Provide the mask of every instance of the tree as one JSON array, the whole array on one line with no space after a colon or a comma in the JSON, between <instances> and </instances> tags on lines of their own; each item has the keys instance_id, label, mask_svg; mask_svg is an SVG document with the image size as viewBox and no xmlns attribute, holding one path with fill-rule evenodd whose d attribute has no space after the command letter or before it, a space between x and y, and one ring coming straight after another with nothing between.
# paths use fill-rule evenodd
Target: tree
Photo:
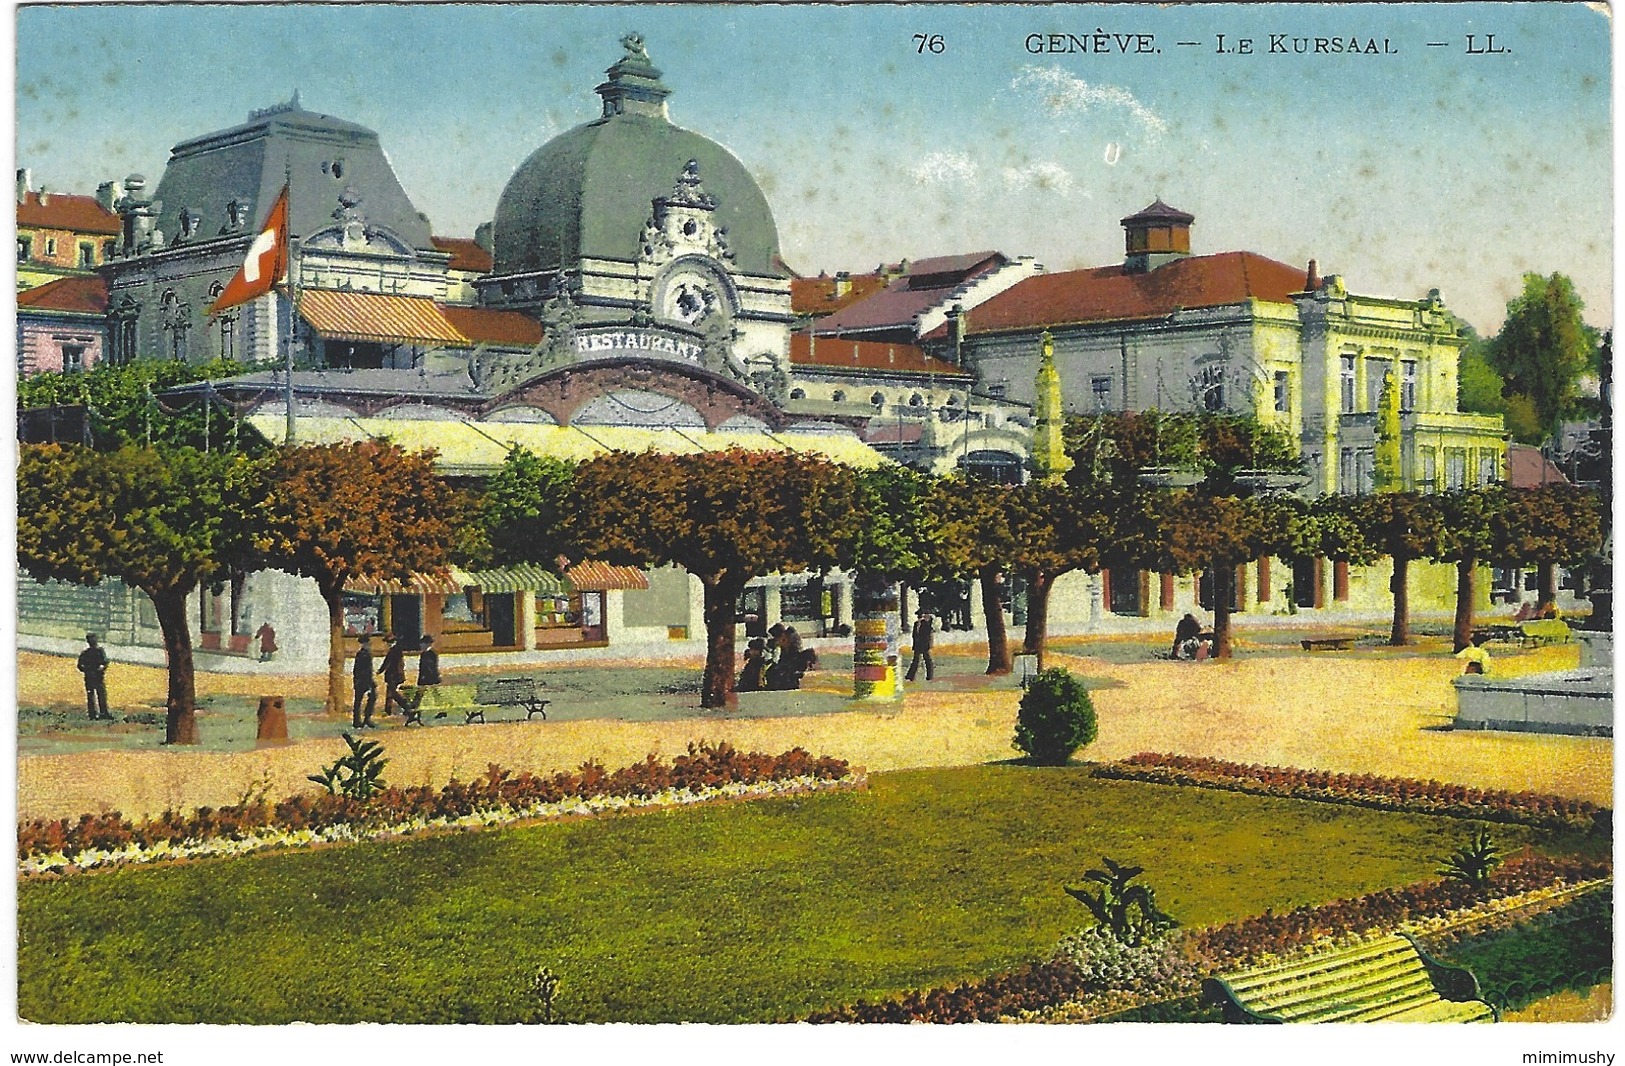
<instances>
[{"instance_id":1,"label":"tree","mask_svg":"<svg viewBox=\"0 0 1625 1066\"><path fill-rule=\"evenodd\" d=\"M945 563L953 572L974 574L980 585L987 631L989 675L1010 674L1012 663L1003 611L1007 588L1003 580L1005 567L1016 551L1016 541L1009 523L1008 501L1015 491L1012 487L972 479L960 472L937 483L924 504L929 511Z\"/></svg>"},{"instance_id":2,"label":"tree","mask_svg":"<svg viewBox=\"0 0 1625 1066\"><path fill-rule=\"evenodd\" d=\"M265 514L264 562L315 581L329 613L328 713L341 713L345 706L343 592L353 583L402 582L417 574L442 574L462 542L461 528L474 526L471 501L434 473L432 452L409 452L389 442L369 441L282 448L273 457Z\"/></svg>"},{"instance_id":3,"label":"tree","mask_svg":"<svg viewBox=\"0 0 1625 1066\"><path fill-rule=\"evenodd\" d=\"M1307 506L1293 496L1209 496L1195 490L1171 493L1157 512L1161 543L1153 565L1164 572L1185 573L1204 568L1210 575L1214 618L1214 656L1223 659L1232 657L1231 618L1235 596L1234 575L1238 566L1267 555L1295 555L1301 553L1310 528L1306 521Z\"/></svg>"},{"instance_id":4,"label":"tree","mask_svg":"<svg viewBox=\"0 0 1625 1066\"><path fill-rule=\"evenodd\" d=\"M576 503L565 525L573 542L611 561L643 566L678 564L703 583L707 650L701 704L708 708L735 707L734 674L737 601L751 578L774 571L822 570L849 563L863 516L852 504L859 492L855 470L799 453L757 453L731 447L728 451L681 455L609 453L586 461L577 468Z\"/></svg>"},{"instance_id":5,"label":"tree","mask_svg":"<svg viewBox=\"0 0 1625 1066\"><path fill-rule=\"evenodd\" d=\"M1399 386L1393 371L1389 370L1384 376L1379 395L1374 455L1374 480L1376 493L1387 493L1403 491L1401 404Z\"/></svg>"},{"instance_id":6,"label":"tree","mask_svg":"<svg viewBox=\"0 0 1625 1066\"><path fill-rule=\"evenodd\" d=\"M1493 487L1452 492L1437 497L1444 533L1431 557L1439 561L1455 563L1457 570L1456 607L1453 634L1453 650L1459 652L1472 644L1477 570L1480 565L1494 556L1499 517L1506 505L1505 490Z\"/></svg>"},{"instance_id":7,"label":"tree","mask_svg":"<svg viewBox=\"0 0 1625 1066\"><path fill-rule=\"evenodd\" d=\"M18 548L20 564L37 580L53 579L91 586L114 576L150 597L161 629L167 663L166 744L197 744L195 674L186 601L195 587L247 559L257 527L263 465L239 454L207 454L188 448L149 449L129 447L103 454L77 446L21 445L18 470Z\"/></svg>"},{"instance_id":8,"label":"tree","mask_svg":"<svg viewBox=\"0 0 1625 1066\"><path fill-rule=\"evenodd\" d=\"M1539 608L1553 606L1556 598L1556 567L1580 567L1592 560L1602 543L1602 512L1597 493L1562 483L1531 489L1509 489L1505 495L1505 506L1493 517L1494 558L1498 563L1538 566Z\"/></svg>"},{"instance_id":9,"label":"tree","mask_svg":"<svg viewBox=\"0 0 1625 1066\"><path fill-rule=\"evenodd\" d=\"M1360 497L1332 498L1340 501L1327 506L1340 509L1352 519L1376 554L1389 556L1393 563L1389 589L1394 600L1390 644L1398 647L1409 643L1408 578L1409 564L1415 560L1436 557L1442 549L1446 531L1438 497L1406 491L1381 493Z\"/></svg>"},{"instance_id":10,"label":"tree","mask_svg":"<svg viewBox=\"0 0 1625 1066\"><path fill-rule=\"evenodd\" d=\"M1057 578L1077 569L1099 572L1103 548L1110 542L1111 514L1080 490L1064 484L1034 481L1008 493L1005 498L1007 521L1014 543L1011 559L1017 572L1024 578L1027 588L1027 615L1023 651L1036 657L1042 670L1050 593Z\"/></svg>"},{"instance_id":11,"label":"tree","mask_svg":"<svg viewBox=\"0 0 1625 1066\"><path fill-rule=\"evenodd\" d=\"M1536 432L1518 437L1528 444L1554 438L1560 421L1571 411L1579 396L1579 378L1596 367L1598 344L1597 332L1586 325L1581 316L1584 306L1569 278L1557 272L1547 277L1527 272L1523 277L1523 292L1507 304L1507 317L1500 332L1487 347L1488 362L1504 379L1503 394L1510 400L1521 396L1531 406ZM1513 411L1508 409L1510 429Z\"/></svg>"},{"instance_id":12,"label":"tree","mask_svg":"<svg viewBox=\"0 0 1625 1066\"><path fill-rule=\"evenodd\" d=\"M552 567L554 560L569 547L564 538L564 520L570 509L575 471L574 463L537 455L516 445L505 458L502 466L487 479L478 504L479 524L488 545L488 556L495 564L534 563Z\"/></svg>"}]
</instances>

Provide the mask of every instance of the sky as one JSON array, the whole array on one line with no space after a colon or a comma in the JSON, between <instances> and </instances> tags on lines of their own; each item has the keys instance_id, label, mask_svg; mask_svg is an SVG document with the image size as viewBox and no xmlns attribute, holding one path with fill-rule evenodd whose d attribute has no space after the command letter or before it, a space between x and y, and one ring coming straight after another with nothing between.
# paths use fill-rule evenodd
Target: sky
<instances>
[{"instance_id":1,"label":"sky","mask_svg":"<svg viewBox=\"0 0 1625 1066\"><path fill-rule=\"evenodd\" d=\"M777 216L784 259L799 272L872 269L883 261L989 249L1034 257L1051 270L1100 265L1122 257L1121 218L1160 198L1195 215L1195 252L1245 250L1343 275L1354 292L1416 300L1438 287L1449 306L1483 333L1495 331L1526 270L1574 277L1592 325L1612 324L1610 22L1585 4L959 6L535 5L148 6L75 4L17 9L16 155L38 183L70 193L137 171L156 181L175 142L232 125L299 90L303 106L376 129L406 191L443 236L468 235L491 215L505 181L537 146L599 113L593 88L620 54L619 36L638 30L671 90L671 119L727 145L758 178ZM1309 54L1270 54L1273 35L1309 38ZM1087 51L1033 53L1052 33ZM1338 38L1344 52L1314 54L1314 37Z\"/></svg>"}]
</instances>

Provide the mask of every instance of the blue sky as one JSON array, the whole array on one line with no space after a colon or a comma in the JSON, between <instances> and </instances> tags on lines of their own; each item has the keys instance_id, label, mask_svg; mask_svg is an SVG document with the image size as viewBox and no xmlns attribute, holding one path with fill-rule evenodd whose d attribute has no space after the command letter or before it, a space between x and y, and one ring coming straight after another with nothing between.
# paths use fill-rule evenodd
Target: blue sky
<instances>
[{"instance_id":1,"label":"blue sky","mask_svg":"<svg viewBox=\"0 0 1625 1066\"><path fill-rule=\"evenodd\" d=\"M1609 21L1583 4L1072 6L366 6L74 6L18 9L17 163L58 191L92 191L98 182L137 171L156 181L174 142L236 123L299 90L305 106L375 128L407 191L442 235L466 235L490 216L505 180L536 146L598 113L593 91L629 29L641 31L670 88L672 120L724 143L758 176L776 212L785 258L799 270L872 269L878 262L989 248L1034 256L1052 270L1114 262L1122 253L1119 219L1159 197L1198 216L1192 239L1197 253L1249 249L1298 266L1313 257L1359 292L1417 299L1433 288L1480 330L1494 331L1523 271L1563 271L1575 279L1595 325L1612 323L1612 143ZM1154 34L1160 54L1029 54L1029 34L1097 32ZM1389 40L1395 55L1269 55L1270 34ZM1255 39L1253 55L1218 55L1216 35ZM1466 34L1482 47L1491 32L1504 54L1466 55ZM914 33L942 34L942 53L919 52Z\"/></svg>"}]
</instances>

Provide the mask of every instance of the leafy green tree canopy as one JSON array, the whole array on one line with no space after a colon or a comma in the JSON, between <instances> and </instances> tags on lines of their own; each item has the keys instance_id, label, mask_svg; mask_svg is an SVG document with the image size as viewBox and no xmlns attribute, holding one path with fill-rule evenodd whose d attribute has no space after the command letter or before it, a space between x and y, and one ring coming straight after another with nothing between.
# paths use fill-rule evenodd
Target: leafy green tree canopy
<instances>
[{"instance_id":1,"label":"leafy green tree canopy","mask_svg":"<svg viewBox=\"0 0 1625 1066\"><path fill-rule=\"evenodd\" d=\"M1525 273L1522 293L1507 304L1507 317L1499 334L1490 342L1486 354L1490 365L1504 380L1503 393L1510 402L1521 396L1533 414L1533 434L1520 413L1508 408L1509 427L1526 443L1538 443L1553 436L1560 421L1573 412L1579 397L1579 378L1596 368L1599 335L1580 317L1584 307L1569 278L1557 272L1549 276Z\"/></svg>"}]
</instances>

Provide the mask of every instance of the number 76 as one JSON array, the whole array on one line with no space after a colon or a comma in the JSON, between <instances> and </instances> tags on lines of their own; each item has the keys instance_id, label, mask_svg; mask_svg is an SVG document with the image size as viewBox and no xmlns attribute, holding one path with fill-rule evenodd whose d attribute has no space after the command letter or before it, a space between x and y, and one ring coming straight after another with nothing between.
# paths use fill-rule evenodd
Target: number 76
<instances>
[{"instance_id":1,"label":"number 76","mask_svg":"<svg viewBox=\"0 0 1625 1066\"><path fill-rule=\"evenodd\" d=\"M917 33L912 35L912 39L916 42L918 54L924 54L927 50L934 54L940 54L944 52L946 47L943 35L934 33L930 35Z\"/></svg>"}]
</instances>

